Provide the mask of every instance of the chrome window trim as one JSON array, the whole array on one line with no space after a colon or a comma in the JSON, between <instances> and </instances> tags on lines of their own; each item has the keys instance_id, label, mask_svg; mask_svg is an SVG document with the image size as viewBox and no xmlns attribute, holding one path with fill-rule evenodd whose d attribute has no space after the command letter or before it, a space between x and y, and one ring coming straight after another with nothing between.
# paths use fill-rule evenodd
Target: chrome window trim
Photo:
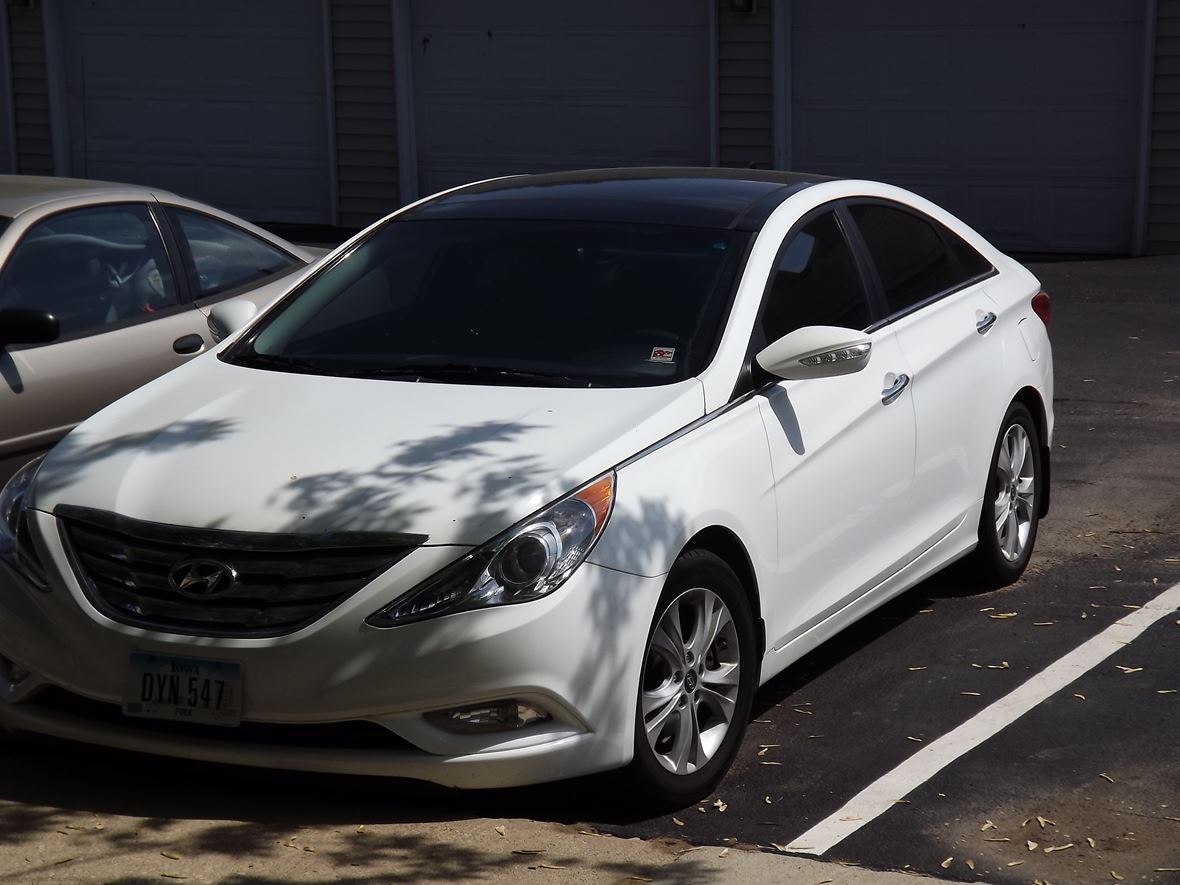
<instances>
[{"instance_id":1,"label":"chrome window trim","mask_svg":"<svg viewBox=\"0 0 1180 885\"><path fill-rule=\"evenodd\" d=\"M880 319L865 329L865 333L873 333L906 317L930 305L996 276L1000 273L996 268L992 267L991 271L977 276L912 304L901 310Z\"/></svg>"}]
</instances>

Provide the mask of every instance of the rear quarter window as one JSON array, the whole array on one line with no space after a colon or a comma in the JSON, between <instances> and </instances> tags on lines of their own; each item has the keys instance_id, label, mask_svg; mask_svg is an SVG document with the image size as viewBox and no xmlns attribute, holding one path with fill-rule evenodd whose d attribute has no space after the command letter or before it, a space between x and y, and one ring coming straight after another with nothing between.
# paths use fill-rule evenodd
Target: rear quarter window
<instances>
[{"instance_id":1,"label":"rear quarter window","mask_svg":"<svg viewBox=\"0 0 1180 885\"><path fill-rule=\"evenodd\" d=\"M905 209L877 203L851 204L849 210L861 233L877 271L890 315L899 313L948 291L958 288L991 272L993 267L979 252L940 223Z\"/></svg>"}]
</instances>

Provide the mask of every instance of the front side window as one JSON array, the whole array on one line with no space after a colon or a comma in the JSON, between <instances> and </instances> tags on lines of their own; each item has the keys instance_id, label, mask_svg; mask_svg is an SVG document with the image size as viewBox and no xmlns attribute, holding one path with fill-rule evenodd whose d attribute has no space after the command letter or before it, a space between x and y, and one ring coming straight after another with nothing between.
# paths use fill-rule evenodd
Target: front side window
<instances>
[{"instance_id":1,"label":"front side window","mask_svg":"<svg viewBox=\"0 0 1180 885\"><path fill-rule=\"evenodd\" d=\"M749 234L657 225L529 220L431 220L391 222L306 285L270 316L253 338L226 354L229 361L292 371L472 383L543 385L646 385L679 380L699 372L711 357Z\"/></svg>"},{"instance_id":2,"label":"front side window","mask_svg":"<svg viewBox=\"0 0 1180 885\"><path fill-rule=\"evenodd\" d=\"M189 278L195 298L208 297L258 281L283 271L298 263L298 259L245 231L207 215L168 206L168 212L190 255Z\"/></svg>"},{"instance_id":3,"label":"front side window","mask_svg":"<svg viewBox=\"0 0 1180 885\"><path fill-rule=\"evenodd\" d=\"M858 226L879 274L889 312L893 314L961 285L990 270L990 264L970 246L949 231L945 232L960 243L967 256L973 255L971 267L965 267L963 262L948 246L941 231L946 231L941 224L901 209L875 203L853 204L849 209Z\"/></svg>"},{"instance_id":4,"label":"front side window","mask_svg":"<svg viewBox=\"0 0 1180 885\"><path fill-rule=\"evenodd\" d=\"M58 318L63 338L94 333L108 327L146 318L178 302L177 290L160 234L147 207L138 203L83 208L60 213L36 223L23 237L0 272L0 307L20 307L50 312Z\"/></svg>"},{"instance_id":5,"label":"front side window","mask_svg":"<svg viewBox=\"0 0 1180 885\"><path fill-rule=\"evenodd\" d=\"M762 331L767 344L799 328L814 325L840 326L860 330L871 324L865 289L852 251L833 212L827 212L811 221L790 236L780 253L762 317Z\"/></svg>"}]
</instances>

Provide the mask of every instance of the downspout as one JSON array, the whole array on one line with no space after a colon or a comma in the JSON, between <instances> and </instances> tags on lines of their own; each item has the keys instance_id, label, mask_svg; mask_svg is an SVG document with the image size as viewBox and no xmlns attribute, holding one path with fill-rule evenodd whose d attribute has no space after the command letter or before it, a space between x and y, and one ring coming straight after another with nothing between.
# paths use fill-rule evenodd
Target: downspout
<instances>
[{"instance_id":1,"label":"downspout","mask_svg":"<svg viewBox=\"0 0 1180 885\"><path fill-rule=\"evenodd\" d=\"M1133 235L1132 240L1132 256L1143 256L1147 250L1148 215L1150 210L1149 191L1151 152L1151 143L1153 131L1153 104L1158 0L1145 0L1143 35L1143 63L1140 108L1139 152L1137 166Z\"/></svg>"},{"instance_id":2,"label":"downspout","mask_svg":"<svg viewBox=\"0 0 1180 885\"><path fill-rule=\"evenodd\" d=\"M62 48L63 38L57 0L42 0L42 24L44 36L46 70L54 175L68 177L71 173L71 147L70 143L68 97L65 67Z\"/></svg>"},{"instance_id":3,"label":"downspout","mask_svg":"<svg viewBox=\"0 0 1180 885\"><path fill-rule=\"evenodd\" d=\"M336 133L336 113L334 83L334 45L332 27L331 0L321 0L321 10L325 66L326 118L329 164L329 205L328 222L334 227L339 226L338 151Z\"/></svg>"},{"instance_id":4,"label":"downspout","mask_svg":"<svg viewBox=\"0 0 1180 885\"><path fill-rule=\"evenodd\" d=\"M719 166L720 138L719 95L719 43L720 39L718 3L723 0L704 0L708 5L708 36L709 42L708 65L709 141L708 162L711 167Z\"/></svg>"},{"instance_id":5,"label":"downspout","mask_svg":"<svg viewBox=\"0 0 1180 885\"><path fill-rule=\"evenodd\" d=\"M393 56L396 113L399 198L404 206L418 198L418 169L413 84L412 80L413 66L412 24L410 0L392 0Z\"/></svg>"},{"instance_id":6,"label":"downspout","mask_svg":"<svg viewBox=\"0 0 1180 885\"><path fill-rule=\"evenodd\" d=\"M791 73L792 57L791 0L772 0L772 134L773 168L781 170L791 170L791 118L792 106Z\"/></svg>"},{"instance_id":7,"label":"downspout","mask_svg":"<svg viewBox=\"0 0 1180 885\"><path fill-rule=\"evenodd\" d=\"M19 172L19 164L15 117L15 103L11 59L11 41L9 27L7 3L1 3L0 8L0 88L4 104L4 115L3 124L5 128L4 135L5 145L10 157L9 168L2 171L13 173Z\"/></svg>"}]
</instances>

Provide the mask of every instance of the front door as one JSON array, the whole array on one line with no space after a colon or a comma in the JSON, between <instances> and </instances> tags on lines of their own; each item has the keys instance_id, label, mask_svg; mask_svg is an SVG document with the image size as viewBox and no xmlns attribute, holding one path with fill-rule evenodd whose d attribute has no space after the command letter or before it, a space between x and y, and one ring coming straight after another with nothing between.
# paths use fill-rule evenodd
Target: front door
<instances>
[{"instance_id":1,"label":"front door","mask_svg":"<svg viewBox=\"0 0 1180 885\"><path fill-rule=\"evenodd\" d=\"M780 599L767 626L769 647L779 648L866 592L905 564L904 538L909 521L909 496L914 473L915 419L908 387L909 367L889 327L872 333L872 349L867 366L858 373L830 378L778 382L763 389L760 408L771 451L778 517L778 573L773 591ZM827 325L862 330L873 322L865 283L836 214L828 210L808 220L784 242L756 334L769 343L802 326Z\"/></svg>"},{"instance_id":2,"label":"front door","mask_svg":"<svg viewBox=\"0 0 1180 885\"><path fill-rule=\"evenodd\" d=\"M5 476L29 458L52 445L78 423L121 396L206 349L210 339L205 315L181 300L174 273L152 215L145 204L125 203L68 210L45 218L28 228L0 272L0 306L44 310L57 316L62 330L59 340L46 345L0 347L0 470Z\"/></svg>"}]
</instances>

